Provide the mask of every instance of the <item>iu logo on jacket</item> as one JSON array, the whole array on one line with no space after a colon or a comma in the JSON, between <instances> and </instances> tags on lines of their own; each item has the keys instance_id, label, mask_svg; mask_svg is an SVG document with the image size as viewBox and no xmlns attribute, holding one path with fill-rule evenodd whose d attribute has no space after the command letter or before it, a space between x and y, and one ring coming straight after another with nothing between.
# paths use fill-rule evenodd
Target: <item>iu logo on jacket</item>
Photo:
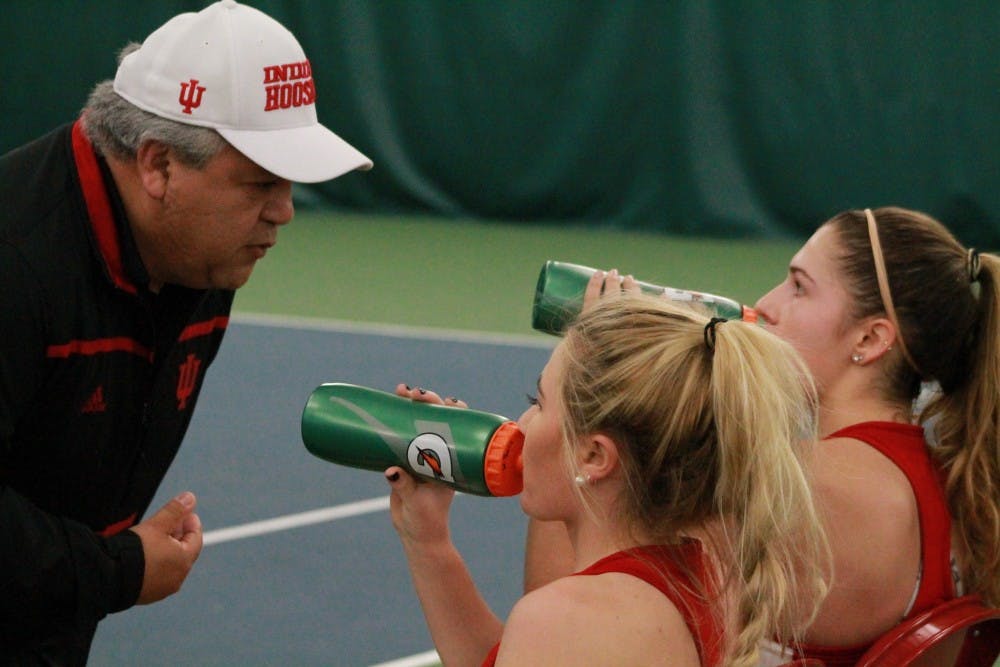
<instances>
[{"instance_id":1,"label":"iu logo on jacket","mask_svg":"<svg viewBox=\"0 0 1000 667\"><path fill-rule=\"evenodd\" d=\"M176 395L178 402L178 410L185 410L188 399L192 394L197 383L201 360L193 354L188 354L185 360L179 367L178 380Z\"/></svg>"}]
</instances>

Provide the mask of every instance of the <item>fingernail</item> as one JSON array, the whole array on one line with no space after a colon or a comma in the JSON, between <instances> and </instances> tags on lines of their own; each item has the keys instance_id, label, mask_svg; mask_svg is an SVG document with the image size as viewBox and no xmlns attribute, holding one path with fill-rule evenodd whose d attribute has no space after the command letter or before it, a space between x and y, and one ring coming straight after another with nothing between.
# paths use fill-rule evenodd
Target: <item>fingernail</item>
<instances>
[{"instance_id":1,"label":"fingernail","mask_svg":"<svg viewBox=\"0 0 1000 667\"><path fill-rule=\"evenodd\" d=\"M407 384L405 385L404 385L406 390L408 391L412 390L411 386Z\"/></svg>"},{"instance_id":2,"label":"fingernail","mask_svg":"<svg viewBox=\"0 0 1000 667\"><path fill-rule=\"evenodd\" d=\"M447 397L445 400L449 402L453 402L457 403L457 399L454 397Z\"/></svg>"},{"instance_id":3,"label":"fingernail","mask_svg":"<svg viewBox=\"0 0 1000 667\"><path fill-rule=\"evenodd\" d=\"M418 390L419 394L424 395L426 394L426 390L422 388L418 388Z\"/></svg>"},{"instance_id":4,"label":"fingernail","mask_svg":"<svg viewBox=\"0 0 1000 667\"><path fill-rule=\"evenodd\" d=\"M394 472L391 474L386 476L389 481L394 482L398 480L399 478L399 474L398 472Z\"/></svg>"},{"instance_id":5,"label":"fingernail","mask_svg":"<svg viewBox=\"0 0 1000 667\"><path fill-rule=\"evenodd\" d=\"M178 495L175 499L186 508L191 508L194 504L194 497L192 493L186 491Z\"/></svg>"}]
</instances>

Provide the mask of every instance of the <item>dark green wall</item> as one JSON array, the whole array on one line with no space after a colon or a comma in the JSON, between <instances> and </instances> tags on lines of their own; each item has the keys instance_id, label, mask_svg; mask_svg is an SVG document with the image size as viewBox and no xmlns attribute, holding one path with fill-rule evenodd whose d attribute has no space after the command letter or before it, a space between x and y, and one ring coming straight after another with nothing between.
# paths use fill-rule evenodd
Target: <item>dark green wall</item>
<instances>
[{"instance_id":1,"label":"dark green wall","mask_svg":"<svg viewBox=\"0 0 1000 667\"><path fill-rule=\"evenodd\" d=\"M383 213L426 213L531 222L569 221L686 234L761 237L808 233L821 220L842 208L900 204L938 215L971 244L1000 246L1000 50L1000 1L825 2L506 0L277 0L250 2L286 24L298 36L314 67L321 120L375 159L375 171L348 176L314 189L324 203ZM159 2L6 0L0 10L3 127L2 152L76 115L92 83L115 74L114 52L128 40L139 40L174 13L202 8L204 2Z\"/></svg>"}]
</instances>

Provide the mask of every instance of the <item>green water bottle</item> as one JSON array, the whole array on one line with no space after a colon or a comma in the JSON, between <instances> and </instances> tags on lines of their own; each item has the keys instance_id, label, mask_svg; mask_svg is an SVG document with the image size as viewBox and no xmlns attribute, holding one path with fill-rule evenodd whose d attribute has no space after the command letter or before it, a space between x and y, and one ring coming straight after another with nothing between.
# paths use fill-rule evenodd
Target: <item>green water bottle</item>
<instances>
[{"instance_id":1,"label":"green water bottle","mask_svg":"<svg viewBox=\"0 0 1000 667\"><path fill-rule=\"evenodd\" d=\"M532 313L532 326L535 330L560 336L582 310L584 292L588 282L597 270L586 266L550 260L543 265L537 282ZM751 308L731 299L707 293L662 286L636 281L642 292L653 295L661 295L673 301L704 304L714 316L757 322L757 313Z\"/></svg>"},{"instance_id":2,"label":"green water bottle","mask_svg":"<svg viewBox=\"0 0 1000 667\"><path fill-rule=\"evenodd\" d=\"M463 492L484 496L511 496L520 493L522 486L521 452L524 436L515 422L499 415L479 411L418 402L386 392L344 383L327 383L319 386L312 392L302 413L301 424L302 439L307 449L317 457L337 464L380 472L391 466L400 466L418 477L443 483Z\"/></svg>"}]
</instances>

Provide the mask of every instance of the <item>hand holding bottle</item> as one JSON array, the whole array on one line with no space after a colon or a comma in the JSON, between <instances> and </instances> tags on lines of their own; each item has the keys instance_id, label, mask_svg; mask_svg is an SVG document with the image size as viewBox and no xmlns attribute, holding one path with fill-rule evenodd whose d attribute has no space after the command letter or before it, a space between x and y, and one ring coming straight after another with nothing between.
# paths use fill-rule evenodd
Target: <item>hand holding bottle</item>
<instances>
[{"instance_id":1,"label":"hand holding bottle","mask_svg":"<svg viewBox=\"0 0 1000 667\"><path fill-rule=\"evenodd\" d=\"M450 540L447 517L455 491L452 487L441 484L423 484L421 478L412 476L404 469L398 466L392 466L385 471L385 476L392 489L390 497L390 509L393 525L404 545L431 544ZM453 397L442 398L434 391L398 383L395 391L396 395L418 402L458 408L468 408L466 403Z\"/></svg>"},{"instance_id":2,"label":"hand holding bottle","mask_svg":"<svg viewBox=\"0 0 1000 667\"><path fill-rule=\"evenodd\" d=\"M638 292L642 290L632 275L621 276L616 268L608 271L595 270L587 282L583 295L582 310L586 310L602 298L610 298L617 294Z\"/></svg>"}]
</instances>

